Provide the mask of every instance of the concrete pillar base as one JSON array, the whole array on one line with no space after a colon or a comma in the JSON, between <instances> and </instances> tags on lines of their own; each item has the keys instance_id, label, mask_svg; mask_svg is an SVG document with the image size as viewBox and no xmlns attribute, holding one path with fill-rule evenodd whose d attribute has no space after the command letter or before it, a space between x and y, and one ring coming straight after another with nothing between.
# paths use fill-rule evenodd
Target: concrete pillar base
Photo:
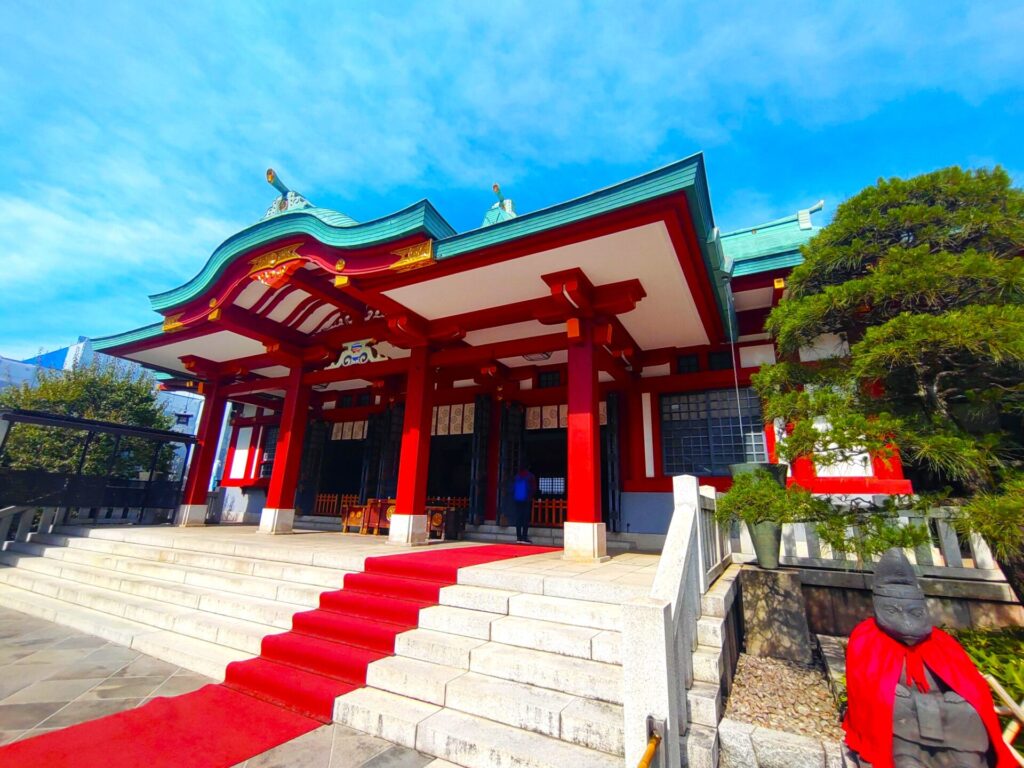
<instances>
[{"instance_id":1,"label":"concrete pillar base","mask_svg":"<svg viewBox=\"0 0 1024 768\"><path fill-rule=\"evenodd\" d=\"M393 514L390 523L388 544L402 546L413 546L424 545L428 544L427 525L427 515L415 515Z\"/></svg>"},{"instance_id":2,"label":"concrete pillar base","mask_svg":"<svg viewBox=\"0 0 1024 768\"><path fill-rule=\"evenodd\" d=\"M180 527L196 527L205 525L207 510L207 504L183 504L179 508L176 525Z\"/></svg>"},{"instance_id":3,"label":"concrete pillar base","mask_svg":"<svg viewBox=\"0 0 1024 768\"><path fill-rule=\"evenodd\" d=\"M607 553L606 528L605 523L594 523L572 522L566 521L564 525L564 544L563 559L584 562L604 562L610 559Z\"/></svg>"},{"instance_id":4,"label":"concrete pillar base","mask_svg":"<svg viewBox=\"0 0 1024 768\"><path fill-rule=\"evenodd\" d=\"M286 509L281 509L264 507L261 513L258 532L266 534L289 534L293 532L293 527L295 512L294 508Z\"/></svg>"}]
</instances>

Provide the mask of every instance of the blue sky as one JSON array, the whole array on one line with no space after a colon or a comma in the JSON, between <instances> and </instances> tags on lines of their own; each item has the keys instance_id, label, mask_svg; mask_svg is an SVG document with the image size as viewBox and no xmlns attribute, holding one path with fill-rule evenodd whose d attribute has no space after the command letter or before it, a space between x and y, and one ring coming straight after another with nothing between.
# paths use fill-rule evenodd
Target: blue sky
<instances>
[{"instance_id":1,"label":"blue sky","mask_svg":"<svg viewBox=\"0 0 1024 768\"><path fill-rule=\"evenodd\" d=\"M825 197L827 217L838 202L882 176L907 176L947 165L1002 165L1024 185L1024 2L806 2L764 3L546 2L117 3L1 0L0 13L0 262L3 266L0 354L17 358L75 341L78 335L101 336L155 321L146 296L190 279L220 241L259 218L275 194L262 178L268 165L316 204L341 210L359 220L379 217L427 196L459 231L478 226L497 180L522 213L576 196L704 150L717 223L724 231L783 216Z\"/></svg>"}]
</instances>

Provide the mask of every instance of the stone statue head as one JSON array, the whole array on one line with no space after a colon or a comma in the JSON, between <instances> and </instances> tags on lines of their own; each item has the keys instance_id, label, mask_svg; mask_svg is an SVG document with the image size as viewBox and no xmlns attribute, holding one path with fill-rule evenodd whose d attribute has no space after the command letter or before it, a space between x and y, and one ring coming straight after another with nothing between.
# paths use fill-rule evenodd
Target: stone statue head
<instances>
[{"instance_id":1,"label":"stone statue head","mask_svg":"<svg viewBox=\"0 0 1024 768\"><path fill-rule=\"evenodd\" d=\"M885 553L875 568L873 582L873 604L876 623L889 636L908 646L916 645L930 636L933 626L924 595L912 566L902 551L893 547Z\"/></svg>"}]
</instances>

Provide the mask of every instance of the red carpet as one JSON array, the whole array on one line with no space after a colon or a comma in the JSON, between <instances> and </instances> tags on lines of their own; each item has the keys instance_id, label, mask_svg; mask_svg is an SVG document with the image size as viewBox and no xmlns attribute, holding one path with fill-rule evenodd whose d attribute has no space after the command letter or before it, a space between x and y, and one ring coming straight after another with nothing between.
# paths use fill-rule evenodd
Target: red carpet
<instances>
[{"instance_id":1,"label":"red carpet","mask_svg":"<svg viewBox=\"0 0 1024 768\"><path fill-rule=\"evenodd\" d=\"M343 590L321 594L320 608L294 615L291 632L265 637L260 658L229 664L223 685L209 685L193 693L171 698L158 698L141 707L0 747L0 763L2 767L91 768L226 768L332 721L334 699L365 684L367 664L394 653L395 636L417 626L419 609L437 604L440 587L456 583L458 569L493 561L548 552L549 548L512 545L488 545L368 558L363 573L346 575Z\"/></svg>"}]
</instances>

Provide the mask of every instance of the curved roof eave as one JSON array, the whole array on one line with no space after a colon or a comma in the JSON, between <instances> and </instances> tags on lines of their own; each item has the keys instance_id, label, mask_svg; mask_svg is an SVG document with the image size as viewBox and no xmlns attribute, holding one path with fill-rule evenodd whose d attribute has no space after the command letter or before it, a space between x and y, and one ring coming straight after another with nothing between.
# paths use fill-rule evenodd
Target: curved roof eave
<instances>
[{"instance_id":1,"label":"curved roof eave","mask_svg":"<svg viewBox=\"0 0 1024 768\"><path fill-rule=\"evenodd\" d=\"M308 235L329 246L341 248L355 248L368 246L422 232L435 239L450 237L456 232L443 218L429 201L424 199L394 214L364 223L346 226L333 225L308 209L285 213L252 225L231 236L216 248L198 274L182 286L149 296L153 309L159 312L171 309L201 295L237 257L271 241L294 235Z\"/></svg>"},{"instance_id":2,"label":"curved roof eave","mask_svg":"<svg viewBox=\"0 0 1024 768\"><path fill-rule=\"evenodd\" d=\"M100 337L91 339L92 346L95 351L101 351L121 346L129 343L143 340L159 335L163 332L162 323L156 323L125 332L104 337Z\"/></svg>"}]
</instances>

